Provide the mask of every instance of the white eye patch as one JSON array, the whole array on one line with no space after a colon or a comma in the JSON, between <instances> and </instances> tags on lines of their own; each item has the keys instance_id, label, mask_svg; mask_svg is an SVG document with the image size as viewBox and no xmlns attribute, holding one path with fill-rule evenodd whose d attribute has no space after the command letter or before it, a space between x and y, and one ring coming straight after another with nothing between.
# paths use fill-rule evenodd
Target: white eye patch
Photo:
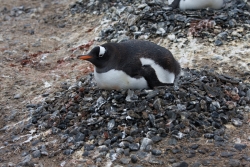
<instances>
[{"instance_id":1,"label":"white eye patch","mask_svg":"<svg viewBox=\"0 0 250 167\"><path fill-rule=\"evenodd\" d=\"M99 51L99 57L101 57L105 54L106 50L104 47L100 46L99 45L100 50Z\"/></svg>"}]
</instances>

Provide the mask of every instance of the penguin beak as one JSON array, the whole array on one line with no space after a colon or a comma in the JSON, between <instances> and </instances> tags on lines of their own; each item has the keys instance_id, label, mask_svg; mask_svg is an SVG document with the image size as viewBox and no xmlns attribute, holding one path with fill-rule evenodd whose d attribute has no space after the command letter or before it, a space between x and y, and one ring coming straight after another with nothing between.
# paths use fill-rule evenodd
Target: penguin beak
<instances>
[{"instance_id":1,"label":"penguin beak","mask_svg":"<svg viewBox=\"0 0 250 167\"><path fill-rule=\"evenodd\" d=\"M79 55L77 58L77 59L88 60L92 58L92 56L88 55Z\"/></svg>"}]
</instances>

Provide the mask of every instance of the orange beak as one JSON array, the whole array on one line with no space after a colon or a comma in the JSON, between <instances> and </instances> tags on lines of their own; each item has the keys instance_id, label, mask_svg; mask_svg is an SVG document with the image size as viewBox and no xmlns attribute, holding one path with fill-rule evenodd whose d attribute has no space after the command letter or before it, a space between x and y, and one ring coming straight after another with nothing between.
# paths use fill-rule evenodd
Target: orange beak
<instances>
[{"instance_id":1,"label":"orange beak","mask_svg":"<svg viewBox=\"0 0 250 167\"><path fill-rule=\"evenodd\" d=\"M76 58L78 59L87 60L92 58L92 56L88 55L81 55Z\"/></svg>"}]
</instances>

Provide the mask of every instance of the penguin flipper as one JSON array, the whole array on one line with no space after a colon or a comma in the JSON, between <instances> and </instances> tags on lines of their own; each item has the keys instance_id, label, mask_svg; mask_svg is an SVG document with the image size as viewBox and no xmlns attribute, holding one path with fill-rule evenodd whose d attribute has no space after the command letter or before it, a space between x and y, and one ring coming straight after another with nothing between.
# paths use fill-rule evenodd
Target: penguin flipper
<instances>
[{"instance_id":1,"label":"penguin flipper","mask_svg":"<svg viewBox=\"0 0 250 167\"><path fill-rule=\"evenodd\" d=\"M141 71L141 76L143 76L146 80L150 89L153 89L154 87L163 86L172 86L175 84L171 83L163 83L158 80L160 79L158 79L154 69L149 65L144 65L144 67L143 65L141 69L140 73Z\"/></svg>"}]
</instances>

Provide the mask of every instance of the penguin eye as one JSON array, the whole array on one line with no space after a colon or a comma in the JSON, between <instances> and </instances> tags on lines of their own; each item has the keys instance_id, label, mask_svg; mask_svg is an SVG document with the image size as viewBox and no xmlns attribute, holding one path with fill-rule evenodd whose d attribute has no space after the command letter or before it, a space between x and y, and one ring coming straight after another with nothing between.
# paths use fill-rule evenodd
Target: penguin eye
<instances>
[{"instance_id":1,"label":"penguin eye","mask_svg":"<svg viewBox=\"0 0 250 167\"><path fill-rule=\"evenodd\" d=\"M105 54L100 54L99 57L103 57L104 55Z\"/></svg>"}]
</instances>

